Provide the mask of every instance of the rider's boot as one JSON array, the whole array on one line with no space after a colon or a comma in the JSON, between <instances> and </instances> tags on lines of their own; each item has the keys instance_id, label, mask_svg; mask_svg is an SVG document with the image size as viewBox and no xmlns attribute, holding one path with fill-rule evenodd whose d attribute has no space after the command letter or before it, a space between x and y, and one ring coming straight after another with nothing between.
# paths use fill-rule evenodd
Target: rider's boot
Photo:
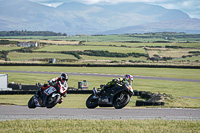
<instances>
[{"instance_id":1,"label":"rider's boot","mask_svg":"<svg viewBox=\"0 0 200 133\"><path fill-rule=\"evenodd\" d=\"M61 104L63 101L63 99L61 98L58 103Z\"/></svg>"}]
</instances>

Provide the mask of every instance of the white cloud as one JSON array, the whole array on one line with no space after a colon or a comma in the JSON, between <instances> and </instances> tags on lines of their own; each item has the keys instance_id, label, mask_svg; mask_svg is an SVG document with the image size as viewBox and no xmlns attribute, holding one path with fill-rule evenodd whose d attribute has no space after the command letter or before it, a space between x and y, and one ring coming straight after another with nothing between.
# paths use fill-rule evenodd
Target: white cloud
<instances>
[{"instance_id":1,"label":"white cloud","mask_svg":"<svg viewBox=\"0 0 200 133\"><path fill-rule=\"evenodd\" d=\"M40 4L52 7L54 7L54 8L64 3L60 2L57 2L59 3L40 3Z\"/></svg>"}]
</instances>

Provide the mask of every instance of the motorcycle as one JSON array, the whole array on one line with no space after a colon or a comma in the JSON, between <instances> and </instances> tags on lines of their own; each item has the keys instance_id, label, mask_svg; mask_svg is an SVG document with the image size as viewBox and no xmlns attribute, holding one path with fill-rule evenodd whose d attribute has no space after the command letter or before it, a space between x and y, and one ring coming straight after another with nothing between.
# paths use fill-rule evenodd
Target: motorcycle
<instances>
[{"instance_id":1,"label":"motorcycle","mask_svg":"<svg viewBox=\"0 0 200 133\"><path fill-rule=\"evenodd\" d=\"M38 95L37 93L33 96L32 96L28 102L28 107L31 108L41 107L52 108L58 103L62 103L62 96L66 97L66 93L68 88L68 85L66 81L63 83L62 84L59 80L59 87L57 87L54 85L47 85L47 89L46 89ZM56 89L57 88L59 89Z\"/></svg>"},{"instance_id":2,"label":"motorcycle","mask_svg":"<svg viewBox=\"0 0 200 133\"><path fill-rule=\"evenodd\" d=\"M124 107L129 103L130 99L130 98L133 94L133 90L131 86L127 83L126 83L122 85L120 84L116 84L115 86L104 91L100 94L97 93L97 89L95 88L93 88L93 92L88 98L86 101L86 104L87 108L92 109L96 108L97 106L102 107L114 107L116 109L122 109Z\"/></svg>"}]
</instances>

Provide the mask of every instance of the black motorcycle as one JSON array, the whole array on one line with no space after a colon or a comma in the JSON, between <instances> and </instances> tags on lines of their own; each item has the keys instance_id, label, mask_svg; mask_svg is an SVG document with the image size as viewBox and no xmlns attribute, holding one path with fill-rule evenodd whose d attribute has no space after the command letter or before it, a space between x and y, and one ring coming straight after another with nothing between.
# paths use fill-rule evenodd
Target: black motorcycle
<instances>
[{"instance_id":1,"label":"black motorcycle","mask_svg":"<svg viewBox=\"0 0 200 133\"><path fill-rule=\"evenodd\" d=\"M97 106L102 107L114 107L116 109L120 109L124 107L129 103L130 99L130 98L133 94L133 90L131 86L127 83L126 83L122 85L120 84L116 84L114 87L107 89L99 94L97 93L97 89L95 88L93 88L93 94L90 95L87 100L86 103L87 108L92 109L96 108Z\"/></svg>"}]
</instances>

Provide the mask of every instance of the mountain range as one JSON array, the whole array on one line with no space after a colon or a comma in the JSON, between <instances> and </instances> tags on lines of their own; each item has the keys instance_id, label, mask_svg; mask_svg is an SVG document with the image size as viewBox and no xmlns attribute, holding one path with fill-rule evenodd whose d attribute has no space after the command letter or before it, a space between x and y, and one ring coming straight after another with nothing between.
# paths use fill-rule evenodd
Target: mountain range
<instances>
[{"instance_id":1,"label":"mountain range","mask_svg":"<svg viewBox=\"0 0 200 133\"><path fill-rule=\"evenodd\" d=\"M50 7L26 0L0 0L0 31L17 30L46 31L52 31L57 32L66 33L70 35L81 34L113 34L136 33L159 32L167 32L165 31L174 32L200 33L200 19L191 18L185 13L179 10L169 9L164 8L160 6L147 4L143 3L132 3L104 4L103 5L97 4L88 5L86 4L76 2L64 3L57 7Z\"/></svg>"}]
</instances>

